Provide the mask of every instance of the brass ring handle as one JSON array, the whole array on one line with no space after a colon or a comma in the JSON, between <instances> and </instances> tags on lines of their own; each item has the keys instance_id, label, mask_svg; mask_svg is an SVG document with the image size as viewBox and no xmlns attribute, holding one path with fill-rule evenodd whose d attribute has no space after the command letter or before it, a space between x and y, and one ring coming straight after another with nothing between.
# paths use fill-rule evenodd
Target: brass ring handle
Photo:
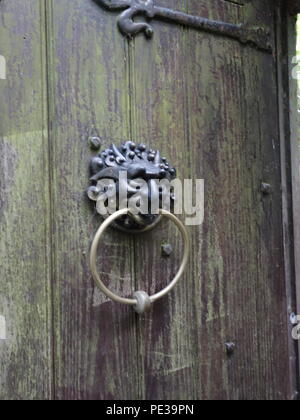
<instances>
[{"instance_id":1,"label":"brass ring handle","mask_svg":"<svg viewBox=\"0 0 300 420\"><path fill-rule=\"evenodd\" d=\"M153 303L162 298L170 292L172 291L182 276L184 272L188 262L190 250L190 240L187 230L181 221L174 215L166 210L160 209L160 214L171 220L178 228L182 235L184 243L184 254L182 262L178 272L170 284L158 293L149 297L146 292L135 292L132 299L124 298L117 295L110 291L104 284L101 279L96 266L97 258L97 252L100 241L107 228L116 220L122 216L130 214L130 209L126 208L118 211L113 214L103 222L95 236L92 244L90 256L90 266L93 277L100 290L109 298L113 301L121 304L125 304L133 306L137 313L144 313Z\"/></svg>"}]
</instances>

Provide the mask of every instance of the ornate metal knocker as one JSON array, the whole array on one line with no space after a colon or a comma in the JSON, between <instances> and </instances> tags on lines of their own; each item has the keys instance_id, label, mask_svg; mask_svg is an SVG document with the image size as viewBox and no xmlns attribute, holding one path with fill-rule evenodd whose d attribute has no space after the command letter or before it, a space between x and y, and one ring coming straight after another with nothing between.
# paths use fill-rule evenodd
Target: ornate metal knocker
<instances>
[{"instance_id":1,"label":"ornate metal knocker","mask_svg":"<svg viewBox=\"0 0 300 420\"><path fill-rule=\"evenodd\" d=\"M170 203L170 210L175 200L174 194L169 184L176 176L176 169L171 167L166 158L162 157L158 151L151 150L142 144L138 146L132 142L128 142L118 148L114 145L102 152L96 157L92 159L91 166L92 177L90 181L94 184L88 190L88 197L96 203L97 212L103 216L105 220L97 232L92 244L90 258L90 264L93 277L100 290L113 301L133 306L140 315L148 310L152 304L166 295L174 288L182 276L188 262L190 246L189 236L185 227L177 217L170 211L163 208L166 203ZM163 217L170 219L178 228L182 235L184 246L184 255L182 263L176 276L164 290L150 297L146 292L139 291L134 293L131 299L120 297L109 290L102 281L98 272L96 263L98 246L106 229L111 226L128 233L141 233L154 229ZM109 213L108 209L114 209Z\"/></svg>"}]
</instances>

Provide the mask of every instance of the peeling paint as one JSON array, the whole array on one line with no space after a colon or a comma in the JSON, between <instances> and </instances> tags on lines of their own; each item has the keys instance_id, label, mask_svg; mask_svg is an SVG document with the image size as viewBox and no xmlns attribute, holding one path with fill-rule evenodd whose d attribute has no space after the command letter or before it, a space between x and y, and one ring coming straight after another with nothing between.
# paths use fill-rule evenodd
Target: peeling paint
<instances>
[{"instance_id":1,"label":"peeling paint","mask_svg":"<svg viewBox=\"0 0 300 420\"><path fill-rule=\"evenodd\" d=\"M5 340L7 339L6 330L6 320L4 316L0 316L0 340Z\"/></svg>"}]
</instances>

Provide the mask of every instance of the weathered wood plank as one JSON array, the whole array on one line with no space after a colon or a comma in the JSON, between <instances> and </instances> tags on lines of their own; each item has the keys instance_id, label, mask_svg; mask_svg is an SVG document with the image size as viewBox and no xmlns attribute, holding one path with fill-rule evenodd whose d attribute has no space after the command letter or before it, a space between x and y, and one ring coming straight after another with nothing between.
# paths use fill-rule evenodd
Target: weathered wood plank
<instances>
[{"instance_id":1,"label":"weathered wood plank","mask_svg":"<svg viewBox=\"0 0 300 420\"><path fill-rule=\"evenodd\" d=\"M287 176L288 185L287 192L290 194L288 203L290 212L294 215L289 218L290 222L289 229L286 230L290 235L288 244L291 249L291 276L293 281L292 286L292 296L293 300L290 306L288 316L291 317L291 313L295 313L300 314L300 220L299 216L300 200L300 175L299 171L300 159L300 135L299 102L298 96L299 90L299 81L295 77L295 69L297 65L294 60L295 54L299 55L300 51L298 45L297 30L299 27L299 21L293 16L284 16L283 19L286 24L286 32L283 26L278 21L278 30L283 32L282 36L283 40L281 48L282 59L278 61L283 66L283 90L288 88L289 95L284 95L285 105L284 113L285 123L285 133L287 161L286 169L291 171ZM299 381L299 365L297 370L294 367L295 379ZM300 350L300 341L292 343L298 345L298 355ZM299 399L299 390L295 395L295 399ZM292 361L298 357L295 351ZM296 326L291 324L290 329ZM294 240L293 246L290 246ZM289 157L289 156L291 156L291 163ZM289 181L291 178L291 186Z\"/></svg>"},{"instance_id":2,"label":"weathered wood plank","mask_svg":"<svg viewBox=\"0 0 300 420\"><path fill-rule=\"evenodd\" d=\"M272 57L255 51L228 43L224 39L224 43L209 41L194 49L190 48L191 54L187 63L191 66L190 77L190 104L189 113L192 118L190 136L194 140L202 127L201 136L206 142L195 146L194 156L204 156L200 166L206 179L206 216L203 229L202 262L202 279L201 300L207 307L203 313L214 314L212 324L203 315L199 323L200 339L203 353L209 355L209 368L199 367L200 378L210 377L210 381L205 384L205 398L256 399L291 399L295 391L291 386L288 357L278 361L278 354L289 354L286 314L287 310L282 229L273 228L282 225L282 207L279 128L273 122L278 120L276 80L276 64ZM245 21L265 25L272 28L274 20L274 3L250 2L243 12ZM223 350L225 341L237 344L235 354L229 359ZM262 196L260 186L262 181L271 183L273 191L272 196ZM191 35L191 45L197 45L201 42L198 34ZM194 73L192 65L195 61L201 63L201 67ZM189 3L196 8L197 0Z\"/></svg>"},{"instance_id":3,"label":"weathered wood plank","mask_svg":"<svg viewBox=\"0 0 300 420\"><path fill-rule=\"evenodd\" d=\"M52 397L51 313L49 216L49 183L47 125L46 71L44 1L31 1L15 0L0 2L0 54L4 56L7 64L7 80L0 80L0 271L0 315L2 319L2 328L0 340L0 400L47 399Z\"/></svg>"},{"instance_id":4,"label":"weathered wood plank","mask_svg":"<svg viewBox=\"0 0 300 420\"><path fill-rule=\"evenodd\" d=\"M299 109L299 80L290 80L291 120L291 130L292 176L293 198L294 229L294 236L295 270L295 274L297 298L297 314L300 315L300 257L299 259L300 251L300 219L299 215L300 201L300 175L299 171L300 159L300 118L299 113L295 109L295 105L296 101ZM289 40L290 49L289 50L290 60L293 55L293 48L296 42L296 34L292 33ZM297 54L300 55L299 38L297 38ZM300 339L298 345L298 354L300 354ZM297 30L299 30L299 18L298 16ZM300 363L299 356L298 358L298 363ZM297 372L300 372L300 366ZM292 24L290 21L290 28ZM299 389L298 391L298 398L299 396ZM296 86L297 82L298 86Z\"/></svg>"},{"instance_id":5,"label":"weathered wood plank","mask_svg":"<svg viewBox=\"0 0 300 420\"><path fill-rule=\"evenodd\" d=\"M238 274L242 262L238 243L242 227L235 224L236 210L232 211L238 201L240 191L235 176L244 163L241 153L243 147L238 145L241 135L241 121L244 109L239 107L237 99L244 70L241 61L242 48L239 44L217 37L206 37L189 30L185 51L187 98L186 110L187 130L187 139L191 152L189 160L190 176L205 179L205 216L204 225L191 231L193 254L189 274L191 285L191 297L194 301L194 316L190 316L188 323L193 325L197 339L196 343L195 374L196 380L199 384L197 398L204 399L227 399L234 398L230 391L230 374L228 370L228 359L225 346L225 342L233 342L237 345L234 335L226 332L226 324L230 311L230 295L227 288L230 279L240 281ZM244 19L243 10L239 7L225 8L222 2L207 10L207 15L214 19L222 19L234 23L243 23ZM189 11L197 12L199 6L197 2L190 0ZM246 193L240 199L246 208Z\"/></svg>"},{"instance_id":6,"label":"weathered wood plank","mask_svg":"<svg viewBox=\"0 0 300 420\"><path fill-rule=\"evenodd\" d=\"M55 342L55 386L57 399L128 399L290 399L293 395L290 373L288 337L286 325L287 297L283 256L281 177L278 119L275 61L271 55L261 53L233 41L155 21L155 37L149 42L141 36L128 44L118 32L114 17L91 2L61 0L48 2L47 15L48 26L51 132L53 252ZM180 177L206 178L206 210L204 226L190 230L193 244L189 270L175 292L154 307L151 313L140 319L133 315L131 308L124 308L107 301L94 286L88 265L89 244L100 220L91 215L91 206L85 199L88 175L87 167L90 156L87 139L93 126L103 138L104 145L130 137L160 149L178 168ZM173 227L164 222L160 229L134 241L118 233L109 232L99 254L99 267L110 287L129 297L135 288L153 293L165 285L175 272L181 256L181 242ZM230 2L195 0L160 0L163 5L206 17L237 23L247 21L273 27L274 9L272 2L253 2L243 6ZM169 261L161 259L160 246L164 240L170 241L176 251ZM262 181L272 183L272 196L262 196L260 186ZM225 352L226 341L234 341L237 349L230 359Z\"/></svg>"},{"instance_id":7,"label":"weathered wood plank","mask_svg":"<svg viewBox=\"0 0 300 420\"><path fill-rule=\"evenodd\" d=\"M213 158L213 138L207 134L207 130L214 124L209 103L214 100L208 90L217 89L216 80L211 76L213 60L209 46L213 44L217 53L223 52L224 44L222 38L216 37L170 25L156 24L155 29L155 38L149 43L141 38L135 40L132 49L134 76L133 128L135 141L150 142L153 148L159 148L178 169L180 179L209 177L213 182L215 174L212 170L202 171L205 152ZM214 334L219 327L214 321L218 319L217 312L209 311L207 321L212 328L209 332L212 346L207 349L208 337L201 333L202 321L206 310L213 309L211 292L202 298L201 290L205 287L207 270L210 276L215 276L217 267L211 267L214 263L221 269L220 248L213 258L210 253L201 257L201 248L204 240L209 237L203 238L202 227L190 228L193 244L189 270L175 291L167 298L155 305L150 315L139 321L141 341L140 348L144 379L144 397L148 399L195 399L221 395L226 385L219 380L222 371L215 374L223 358L225 337L217 345L212 343L216 339ZM138 240L136 248L136 260L143 259L145 266L136 265L136 275L138 286L152 293L161 289L171 280L179 266L182 255L182 243L174 228L167 223L163 223L160 229L144 238ZM223 19L235 23L239 21L237 13L240 8L223 2L217 15L217 3L198 2L191 7L189 1L163 2L169 7L206 17ZM160 244L164 241L169 241L176 252L168 262L161 258ZM195 98L196 106L192 109L189 103L189 96ZM215 287L212 278L208 286L212 292ZM215 395L210 389L211 385L219 390ZM204 89L207 84L207 94L200 92L200 87ZM212 241L218 240L212 231ZM231 46L232 42L227 40L226 47ZM202 299L208 300L207 307ZM224 310L222 300L220 311ZM201 374L198 367L203 366Z\"/></svg>"},{"instance_id":8,"label":"weathered wood plank","mask_svg":"<svg viewBox=\"0 0 300 420\"><path fill-rule=\"evenodd\" d=\"M82 0L49 1L47 12L49 25L48 36L50 59L49 63L51 116L51 140L52 182L54 261L53 279L55 294L55 359L56 367L55 376L56 398L63 399L136 399L140 397L137 378L137 348L135 316L131 308L114 304L99 292L92 279L89 267L89 250L92 239L100 223L85 193L89 185L89 162L92 156L87 140L92 126L102 138L104 147L129 139L130 130L128 45L116 28L116 23L111 14L98 7L94 2ZM105 237L105 242L99 250L99 269L106 283L114 290L129 297L133 291L132 261L130 257L131 239L125 235L111 231Z\"/></svg>"},{"instance_id":9,"label":"weathered wood plank","mask_svg":"<svg viewBox=\"0 0 300 420\"><path fill-rule=\"evenodd\" d=\"M153 25L155 29L155 36L150 42L141 37L134 40L131 44L131 60L133 93L132 104L132 123L133 137L136 142L144 142L154 149L159 149L177 169L181 176L186 175L187 161L190 156L185 133L185 114L184 110L186 97L184 72L185 66L186 29L172 24L157 23ZM144 399L188 399L196 397L198 384L193 374L195 358L195 351L194 341L197 336L194 331L183 327L189 320L194 307L191 295L189 278L185 275L175 292L153 306L152 312L139 320L140 339L139 348L141 379L141 387ZM157 230L136 239L136 288L152 294L159 291L171 281L179 267L182 256L182 242L176 228L164 220ZM173 245L174 253L170 259L163 259L161 252L161 244L165 241ZM164 5L176 10L186 11L186 2L182 0L164 1Z\"/></svg>"},{"instance_id":10,"label":"weathered wood plank","mask_svg":"<svg viewBox=\"0 0 300 420\"><path fill-rule=\"evenodd\" d=\"M133 136L136 141L152 141L151 145L162 149L177 165L181 175L206 178L206 213L204 227L191 230L193 250L189 271L176 291L166 300L157 304L150 315L140 321L140 349L145 398L256 399L292 398L295 390L291 386L288 357L276 362L279 354L289 354L288 337L286 326L287 299L285 285L282 230L273 228L282 224L281 176L278 127L273 122L278 119L275 60L271 57L243 47L234 42L209 35L158 24L155 28L155 39L148 43L142 38L137 38L132 45L132 59L134 95L133 106ZM162 229L149 235L147 244L141 239L136 247L137 256L147 263L142 268L136 264L137 287L153 292L161 288L170 277L180 257L180 243L170 228ZM274 5L267 1L262 11L261 3L248 5L245 11L234 5L232 9L224 9L224 2L217 7L191 0L188 4L189 13L235 22L250 21L273 27ZM177 251L170 266L161 260L159 246L166 238L172 242ZM261 196L260 185L263 180L272 184L274 191L272 197ZM224 347L227 341L235 341L237 348L235 355L229 359ZM179 4L165 1L165 5L179 8Z\"/></svg>"}]
</instances>

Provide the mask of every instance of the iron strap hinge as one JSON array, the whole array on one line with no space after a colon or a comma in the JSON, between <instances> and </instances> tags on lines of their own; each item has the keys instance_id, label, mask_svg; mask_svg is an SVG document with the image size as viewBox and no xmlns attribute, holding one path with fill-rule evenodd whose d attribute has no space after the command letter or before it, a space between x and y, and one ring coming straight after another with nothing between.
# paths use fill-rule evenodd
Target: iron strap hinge
<instances>
[{"instance_id":1,"label":"iron strap hinge","mask_svg":"<svg viewBox=\"0 0 300 420\"><path fill-rule=\"evenodd\" d=\"M194 16L167 8L161 7L155 5L155 0L95 0L96 2L110 10L121 10L125 9L118 18L118 25L123 34L132 37L140 32L144 32L148 38L152 37L154 31L151 25L146 22L135 22L134 19L137 15L143 15L150 19L159 19L179 24L196 29L234 39L241 43L250 45L267 52L272 52L271 32L267 27L243 24L232 24L224 22L212 20L206 18Z\"/></svg>"}]
</instances>

